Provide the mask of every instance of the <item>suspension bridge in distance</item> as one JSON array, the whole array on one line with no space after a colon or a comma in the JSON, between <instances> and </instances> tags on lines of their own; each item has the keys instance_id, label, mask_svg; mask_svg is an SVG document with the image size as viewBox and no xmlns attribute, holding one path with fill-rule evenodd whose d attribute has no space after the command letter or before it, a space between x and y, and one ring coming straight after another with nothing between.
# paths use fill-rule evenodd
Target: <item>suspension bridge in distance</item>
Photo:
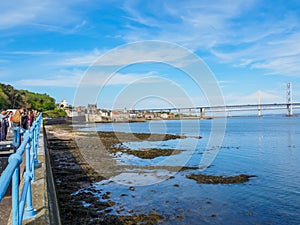
<instances>
[{"instance_id":1,"label":"suspension bridge in distance","mask_svg":"<svg viewBox=\"0 0 300 225\"><path fill-rule=\"evenodd\" d=\"M206 113L213 114L209 117L218 117L215 114L226 116L230 116L232 112L250 112L257 111L257 116L262 116L261 111L271 111L287 110L286 113L287 116L293 116L293 109L300 109L300 102L292 102L292 83L287 83L286 88L286 97L287 101L284 103L270 103L260 104L260 91L258 91L258 104L242 104L230 105L208 106L196 107L170 108L158 109L160 108L154 109L148 109L146 110L154 113L157 112L175 112L180 115L183 112L188 115L197 114L201 118L207 118ZM143 111L142 109L137 111Z\"/></svg>"},{"instance_id":2,"label":"suspension bridge in distance","mask_svg":"<svg viewBox=\"0 0 300 225\"><path fill-rule=\"evenodd\" d=\"M178 114L182 114L183 112L188 115L197 114L199 114L200 118L206 118L206 113L212 114L217 114L221 115L222 113L226 113L223 115L231 116L229 115L233 112L250 112L257 111L257 115L261 117L261 111L283 110L287 110L286 116L293 116L293 110L296 109L300 109L300 103L274 103L272 104L244 104L232 105L212 106L194 107L172 108L159 108L153 109L135 110L138 111L148 111L153 113L158 112L175 112ZM211 116L214 117L213 115Z\"/></svg>"}]
</instances>

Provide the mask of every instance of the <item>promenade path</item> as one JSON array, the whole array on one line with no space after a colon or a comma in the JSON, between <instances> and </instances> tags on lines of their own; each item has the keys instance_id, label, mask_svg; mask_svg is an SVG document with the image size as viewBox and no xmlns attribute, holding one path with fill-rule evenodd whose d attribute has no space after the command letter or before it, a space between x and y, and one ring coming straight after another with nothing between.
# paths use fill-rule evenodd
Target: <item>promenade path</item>
<instances>
[{"instance_id":1,"label":"promenade path","mask_svg":"<svg viewBox=\"0 0 300 225\"><path fill-rule=\"evenodd\" d=\"M48 201L46 179L45 151L44 144L43 129L41 129L41 133L39 139L38 160L41 165L40 167L36 168L35 173L35 180L32 184L33 202L33 206L36 212L36 217L33 219L23 220L23 224L50 224L49 218L48 205ZM0 204L0 224L3 225L8 224L12 224L11 217L11 196L6 196ZM8 137L8 141L4 142L0 142L0 144L12 143L13 138L11 134ZM23 184L22 172L20 177L21 181L20 188ZM22 164L25 164L24 155Z\"/></svg>"}]
</instances>

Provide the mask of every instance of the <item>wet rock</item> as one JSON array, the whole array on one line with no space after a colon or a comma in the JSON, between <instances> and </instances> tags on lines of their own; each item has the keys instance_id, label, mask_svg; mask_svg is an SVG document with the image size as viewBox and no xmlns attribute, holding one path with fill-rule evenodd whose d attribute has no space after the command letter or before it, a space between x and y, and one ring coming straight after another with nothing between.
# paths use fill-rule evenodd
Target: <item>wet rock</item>
<instances>
[{"instance_id":1,"label":"wet rock","mask_svg":"<svg viewBox=\"0 0 300 225\"><path fill-rule=\"evenodd\" d=\"M123 209L119 209L115 211L119 214L123 211L125 210Z\"/></svg>"},{"instance_id":2,"label":"wet rock","mask_svg":"<svg viewBox=\"0 0 300 225\"><path fill-rule=\"evenodd\" d=\"M247 213L248 216L252 216L253 215L253 211L251 210L250 209Z\"/></svg>"},{"instance_id":3,"label":"wet rock","mask_svg":"<svg viewBox=\"0 0 300 225\"><path fill-rule=\"evenodd\" d=\"M111 193L109 191L101 195L102 190L96 190L93 185L94 183L106 179L97 173L86 161L81 152L78 148L73 133L73 128L70 126L62 125L56 126L46 126L46 130L48 135L47 144L50 155L53 172L56 183L58 202L61 214L62 224L102 224L107 225L122 224L126 225L135 224L159 224L164 217L156 213L142 214L133 213L132 209L127 210L122 206L115 208L117 203L109 200ZM106 132L99 134L103 145L111 152L127 150L122 147L113 149L113 146L121 142L120 140L132 141L137 139L140 140L162 140L175 139L184 137L177 135L161 135L137 134L132 137L125 133L118 134ZM122 215L123 211L133 214L130 215ZM89 147L95 146L95 143L89 143ZM129 190L134 191L136 187L130 187ZM117 212L119 215L112 215L113 212ZM129 196L126 194L121 194L121 196ZM136 196L131 195L132 199ZM146 153L150 155L153 153Z\"/></svg>"},{"instance_id":4,"label":"wet rock","mask_svg":"<svg viewBox=\"0 0 300 225\"><path fill-rule=\"evenodd\" d=\"M253 175L239 174L241 175L231 176L216 176L212 175L194 174L190 174L185 176L188 177L186 178L195 180L197 183L210 184L235 184L248 182L250 177L257 177Z\"/></svg>"},{"instance_id":5,"label":"wet rock","mask_svg":"<svg viewBox=\"0 0 300 225\"><path fill-rule=\"evenodd\" d=\"M154 148L152 149L132 150L126 149L127 150L123 150L123 152L133 155L142 159L152 159L163 156L169 156L175 154L179 154L183 151L182 150L166 149L162 149Z\"/></svg>"},{"instance_id":6,"label":"wet rock","mask_svg":"<svg viewBox=\"0 0 300 225\"><path fill-rule=\"evenodd\" d=\"M109 199L110 198L109 194L110 196L110 192L106 192L102 197L102 199Z\"/></svg>"},{"instance_id":7,"label":"wet rock","mask_svg":"<svg viewBox=\"0 0 300 225\"><path fill-rule=\"evenodd\" d=\"M129 188L130 191L134 191L135 189L136 188L132 186L130 187Z\"/></svg>"}]
</instances>

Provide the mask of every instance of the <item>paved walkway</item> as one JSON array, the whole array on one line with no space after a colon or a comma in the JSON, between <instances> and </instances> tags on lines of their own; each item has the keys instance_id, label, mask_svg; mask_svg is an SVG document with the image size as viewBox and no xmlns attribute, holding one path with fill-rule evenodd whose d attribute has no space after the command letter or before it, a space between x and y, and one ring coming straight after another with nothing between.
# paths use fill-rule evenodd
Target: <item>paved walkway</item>
<instances>
[{"instance_id":1,"label":"paved walkway","mask_svg":"<svg viewBox=\"0 0 300 225\"><path fill-rule=\"evenodd\" d=\"M9 196L6 197L4 197L4 198L0 203L0 224L3 225L8 224L8 221L10 214L11 211L7 209L11 209L11 197Z\"/></svg>"},{"instance_id":2,"label":"paved walkway","mask_svg":"<svg viewBox=\"0 0 300 225\"><path fill-rule=\"evenodd\" d=\"M22 224L50 224L48 212L48 199L47 194L46 176L45 153L43 135L41 128L41 132L39 140L38 159L41 165L41 166L35 169L35 180L32 184L33 202L33 206L37 216L33 219L24 220ZM11 197L9 196L4 198L0 204L0 225L11 224ZM21 183L20 187L23 188L22 177L21 178ZM6 143L11 143L11 139ZM0 144L4 144L1 141ZM23 162L25 161L23 158Z\"/></svg>"},{"instance_id":3,"label":"paved walkway","mask_svg":"<svg viewBox=\"0 0 300 225\"><path fill-rule=\"evenodd\" d=\"M0 203L0 224L3 225L7 224L10 214L11 211L8 209L11 209L11 196L6 196ZM8 141L2 141L1 140L0 145L4 145L11 144L13 139L13 138L12 134L8 133L8 138L7 136Z\"/></svg>"}]
</instances>

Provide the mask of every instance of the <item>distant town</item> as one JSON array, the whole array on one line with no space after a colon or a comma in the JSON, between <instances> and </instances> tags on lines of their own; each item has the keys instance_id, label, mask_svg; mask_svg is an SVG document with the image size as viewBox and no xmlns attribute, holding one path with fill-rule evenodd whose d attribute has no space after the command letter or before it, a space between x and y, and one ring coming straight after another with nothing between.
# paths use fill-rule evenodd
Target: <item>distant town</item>
<instances>
[{"instance_id":1,"label":"distant town","mask_svg":"<svg viewBox=\"0 0 300 225\"><path fill-rule=\"evenodd\" d=\"M169 111L162 111L158 112L158 111L126 109L113 110L101 109L97 107L97 104L88 104L87 106L83 106L75 107L69 106L66 100L62 100L59 104L59 108L64 109L69 117L76 118L81 118L81 120L85 120L87 122L100 122L98 123L105 122L142 122L148 120L157 120L178 119L183 117L186 118L199 118L199 115L191 112L187 113L176 113Z\"/></svg>"}]
</instances>

